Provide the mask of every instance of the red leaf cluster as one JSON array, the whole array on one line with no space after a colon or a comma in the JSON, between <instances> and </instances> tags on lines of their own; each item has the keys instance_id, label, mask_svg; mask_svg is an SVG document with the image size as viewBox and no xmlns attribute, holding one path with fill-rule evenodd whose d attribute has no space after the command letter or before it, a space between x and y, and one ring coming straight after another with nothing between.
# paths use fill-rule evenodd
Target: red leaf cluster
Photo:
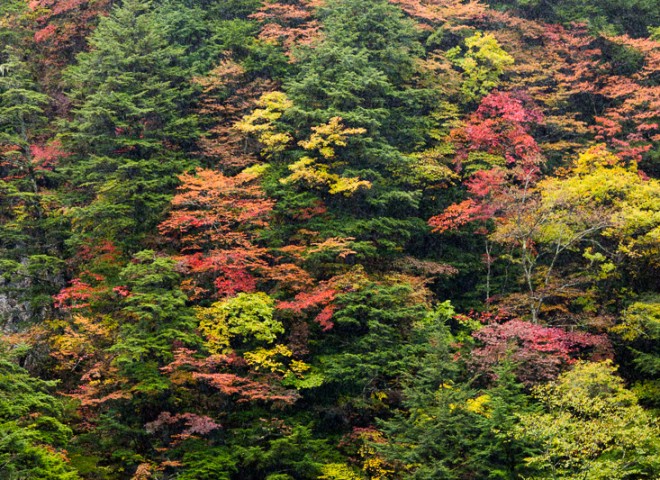
<instances>
[{"instance_id":1,"label":"red leaf cluster","mask_svg":"<svg viewBox=\"0 0 660 480\"><path fill-rule=\"evenodd\" d=\"M97 290L89 284L84 282L81 279L77 278L69 281L69 286L64 288L57 294L53 296L54 302L54 307L63 310L71 310L82 309L90 306L89 301L97 294Z\"/></svg>"},{"instance_id":2,"label":"red leaf cluster","mask_svg":"<svg viewBox=\"0 0 660 480\"><path fill-rule=\"evenodd\" d=\"M495 92L485 97L476 111L468 117L466 125L451 132L450 138L458 147L455 159L457 170L461 171L473 152L480 152L505 159L505 166L494 166L474 172L464 182L469 198L459 203L450 205L439 215L432 217L428 222L435 232L440 233L458 228L469 223L497 218L498 213L504 211L511 200L512 191L537 179L540 173L543 160L540 147L529 131L543 121L543 115L530 97L521 93Z\"/></svg>"},{"instance_id":3,"label":"red leaf cluster","mask_svg":"<svg viewBox=\"0 0 660 480\"><path fill-rule=\"evenodd\" d=\"M183 424L185 427L182 432L183 435L195 435L193 434L205 435L222 427L208 416L189 413L180 413L172 414L169 412L161 412L157 419L145 425L147 432L152 433L156 432L166 427L171 427L172 425Z\"/></svg>"},{"instance_id":4,"label":"red leaf cluster","mask_svg":"<svg viewBox=\"0 0 660 480\"><path fill-rule=\"evenodd\" d=\"M595 360L607 358L611 355L611 346L606 336L589 334L584 332L570 332L558 327L547 327L519 320L513 320L500 324L489 324L472 335L483 345L471 351L470 362L475 369L489 376L493 376L493 367L507 358L516 364L516 372L519 380L527 386L553 379L565 368L579 358L589 357Z\"/></svg>"},{"instance_id":5,"label":"red leaf cluster","mask_svg":"<svg viewBox=\"0 0 660 480\"><path fill-rule=\"evenodd\" d=\"M495 92L484 97L477 111L468 117L465 127L453 131L451 135L458 147L458 154L456 160L458 169L470 152L478 151L501 156L505 158L508 165L524 170L517 175L522 178L530 172L539 173L538 166L541 154L540 148L530 133L530 128L543 122L543 116L539 109L533 103L530 97L521 93Z\"/></svg>"},{"instance_id":6,"label":"red leaf cluster","mask_svg":"<svg viewBox=\"0 0 660 480\"><path fill-rule=\"evenodd\" d=\"M182 185L172 201L173 209L169 217L159 227L161 233L177 242L182 253L181 260L195 281L186 287L194 298L206 292L211 285L215 286L218 295L229 296L242 291L253 291L256 287L256 272L269 269L266 259L267 250L256 245L258 231L268 226L268 219L274 203L266 197L252 176L245 174L230 177L216 171L198 169L195 175L186 174L181 177Z\"/></svg>"},{"instance_id":7,"label":"red leaf cluster","mask_svg":"<svg viewBox=\"0 0 660 480\"><path fill-rule=\"evenodd\" d=\"M321 306L322 308L315 318L315 321L326 331L330 330L334 325L331 320L336 307L330 303L334 301L337 291L331 286L326 283L322 283L313 290L309 292L302 292L296 295L293 301L283 301L278 304L277 308L285 310L291 310L297 313L301 313L306 310Z\"/></svg>"},{"instance_id":8,"label":"red leaf cluster","mask_svg":"<svg viewBox=\"0 0 660 480\"><path fill-rule=\"evenodd\" d=\"M57 165L58 161L63 158L69 157L72 154L64 150L61 143L58 139L45 145L31 145L30 150L31 150L32 160L35 170L50 170Z\"/></svg>"},{"instance_id":9,"label":"red leaf cluster","mask_svg":"<svg viewBox=\"0 0 660 480\"><path fill-rule=\"evenodd\" d=\"M238 403L255 402L273 402L279 404L292 404L299 398L296 390L287 390L280 386L280 377L275 374L259 374L249 370L247 364L241 357L234 355L216 355L204 358L198 358L194 357L195 352L187 349L180 349L175 352L175 360L160 370L172 377L173 382L181 386L187 384L195 385L199 382L205 383L216 389L225 396L230 397Z\"/></svg>"},{"instance_id":10,"label":"red leaf cluster","mask_svg":"<svg viewBox=\"0 0 660 480\"><path fill-rule=\"evenodd\" d=\"M85 48L86 40L95 27L99 17L108 13L112 5L112 0L31 0L27 6L37 14L34 38L35 42L41 51L42 63L46 70L46 77L53 75L58 75L63 66L67 64L73 56ZM56 82L47 81L46 85L56 84Z\"/></svg>"}]
</instances>

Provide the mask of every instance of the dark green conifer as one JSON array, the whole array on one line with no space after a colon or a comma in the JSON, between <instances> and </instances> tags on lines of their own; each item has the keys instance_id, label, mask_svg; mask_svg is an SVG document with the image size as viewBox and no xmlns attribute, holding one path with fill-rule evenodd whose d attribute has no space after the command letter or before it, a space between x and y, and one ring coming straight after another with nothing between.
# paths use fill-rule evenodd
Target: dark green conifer
<instances>
[{"instance_id":1,"label":"dark green conifer","mask_svg":"<svg viewBox=\"0 0 660 480\"><path fill-rule=\"evenodd\" d=\"M102 20L90 39L91 50L78 56L76 65L67 70L67 78L72 88L69 95L73 103L73 118L64 137L66 144L76 154L70 165L71 179L76 192L72 215L76 229L80 234L117 240L129 245L156 225L177 181L177 175L191 165L184 155L198 136L195 116L190 112L192 91L188 72L180 66L184 49L168 42L169 25L164 24L149 0L128 0L113 9L109 17ZM85 195L81 205L80 193Z\"/></svg>"}]
</instances>

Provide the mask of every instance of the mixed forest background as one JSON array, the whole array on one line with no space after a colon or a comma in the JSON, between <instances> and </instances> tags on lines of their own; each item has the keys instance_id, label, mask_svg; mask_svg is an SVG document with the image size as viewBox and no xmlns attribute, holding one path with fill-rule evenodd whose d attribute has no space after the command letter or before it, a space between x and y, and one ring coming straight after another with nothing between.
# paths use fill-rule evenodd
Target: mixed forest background
<instances>
[{"instance_id":1,"label":"mixed forest background","mask_svg":"<svg viewBox=\"0 0 660 480\"><path fill-rule=\"evenodd\" d=\"M651 0L1 0L0 13L0 478L7 480L131 480L658 479L660 469L660 3Z\"/></svg>"}]
</instances>

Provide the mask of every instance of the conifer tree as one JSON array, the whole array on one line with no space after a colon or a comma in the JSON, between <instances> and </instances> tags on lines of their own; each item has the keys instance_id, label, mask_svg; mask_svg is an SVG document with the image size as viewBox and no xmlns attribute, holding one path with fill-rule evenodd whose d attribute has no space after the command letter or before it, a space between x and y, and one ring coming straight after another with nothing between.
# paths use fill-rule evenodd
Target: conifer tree
<instances>
[{"instance_id":1,"label":"conifer tree","mask_svg":"<svg viewBox=\"0 0 660 480\"><path fill-rule=\"evenodd\" d=\"M47 184L54 182L53 167L63 153L57 142L45 143L44 138L44 128L47 122L46 113L49 97L40 91L26 62L20 57L18 49L8 46L0 55L0 275L14 283L8 288L18 289L17 298L27 298L34 307L49 303L54 274L58 272L62 262L56 258L63 235L57 220L48 217L53 196L47 191Z\"/></svg>"},{"instance_id":2,"label":"conifer tree","mask_svg":"<svg viewBox=\"0 0 660 480\"><path fill-rule=\"evenodd\" d=\"M77 480L80 476L67 464L64 450L72 433L70 428L62 423L63 411L63 403L50 393L56 382L46 382L32 377L23 369L13 363L2 353L0 357L0 477L9 480L27 479L36 480Z\"/></svg>"},{"instance_id":3,"label":"conifer tree","mask_svg":"<svg viewBox=\"0 0 660 480\"><path fill-rule=\"evenodd\" d=\"M25 63L21 61L15 50L8 47L1 54L5 60L0 66L0 190L3 194L0 216L9 220L21 214L17 210L22 209L32 217L41 217L41 207L39 203L34 157L31 147L35 136L35 131L46 122L44 108L49 98L38 90L29 77ZM10 249L25 248L30 238L30 233L13 222L3 222L0 232L0 245L3 250Z\"/></svg>"},{"instance_id":4,"label":"conifer tree","mask_svg":"<svg viewBox=\"0 0 660 480\"><path fill-rule=\"evenodd\" d=\"M417 60L423 51L413 24L398 8L380 0L366 3L352 0L337 0L329 3L322 11L324 41L312 48L301 49L298 55L300 73L284 86L294 105L285 117L296 128L306 133L339 117L347 129L364 129L363 134L350 136L346 146L324 162L341 177L358 178L369 183L370 187L362 189L347 202L341 194L323 198L337 214L352 219L332 226L333 230L366 242L378 243L379 252L392 254L425 229L414 217L419 207L421 192L408 186L404 178L414 168L411 153L425 144L430 123L428 115L435 104L433 91L414 87Z\"/></svg>"},{"instance_id":5,"label":"conifer tree","mask_svg":"<svg viewBox=\"0 0 660 480\"><path fill-rule=\"evenodd\" d=\"M72 87L69 95L74 105L74 116L65 135L66 145L76 153L70 167L72 181L79 194L83 192L88 203L73 210L73 218L79 232L116 239L133 240L154 226L176 183L176 176L188 166L182 155L197 137L196 118L188 111L192 92L187 73L178 63L184 49L167 42L169 26L163 23L150 1L128 0L113 10L109 17L103 19L90 40L91 50L77 56L77 64L68 70L67 77Z\"/></svg>"}]
</instances>

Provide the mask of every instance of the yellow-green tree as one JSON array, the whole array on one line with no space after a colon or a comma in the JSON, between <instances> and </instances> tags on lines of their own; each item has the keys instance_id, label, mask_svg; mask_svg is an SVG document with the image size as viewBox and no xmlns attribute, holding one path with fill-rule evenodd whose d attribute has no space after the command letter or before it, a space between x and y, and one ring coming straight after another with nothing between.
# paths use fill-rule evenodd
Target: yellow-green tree
<instances>
[{"instance_id":1,"label":"yellow-green tree","mask_svg":"<svg viewBox=\"0 0 660 480\"><path fill-rule=\"evenodd\" d=\"M556 382L535 388L534 394L543 407L541 412L524 415L517 429L517 437L533 443L538 447L535 453L524 460L535 473L529 479L604 480L659 478L660 470L660 432L657 422L639 405L636 395L625 387L623 380L615 374L616 368L609 362L596 363L579 363L570 371L560 376Z\"/></svg>"},{"instance_id":2,"label":"yellow-green tree","mask_svg":"<svg viewBox=\"0 0 660 480\"><path fill-rule=\"evenodd\" d=\"M499 80L505 69L514 63L513 57L503 50L495 37L491 34L476 33L464 41L466 50L461 54L461 47L455 47L447 51L447 56L454 64L462 69L464 77L461 89L465 100L474 101L487 94L499 84Z\"/></svg>"},{"instance_id":3,"label":"yellow-green tree","mask_svg":"<svg viewBox=\"0 0 660 480\"><path fill-rule=\"evenodd\" d=\"M526 300L533 321L537 321L549 298L575 298L585 286L594 279L603 279L617 270L636 270L635 275L651 275L657 268L658 249L660 234L660 182L642 177L635 163L627 164L598 144L581 154L570 169L562 175L541 180L535 187L507 190L500 202L503 206L498 215L497 227L491 237L493 241L508 248L511 253L509 258L521 268ZM587 274L590 267L596 271Z\"/></svg>"}]
</instances>

